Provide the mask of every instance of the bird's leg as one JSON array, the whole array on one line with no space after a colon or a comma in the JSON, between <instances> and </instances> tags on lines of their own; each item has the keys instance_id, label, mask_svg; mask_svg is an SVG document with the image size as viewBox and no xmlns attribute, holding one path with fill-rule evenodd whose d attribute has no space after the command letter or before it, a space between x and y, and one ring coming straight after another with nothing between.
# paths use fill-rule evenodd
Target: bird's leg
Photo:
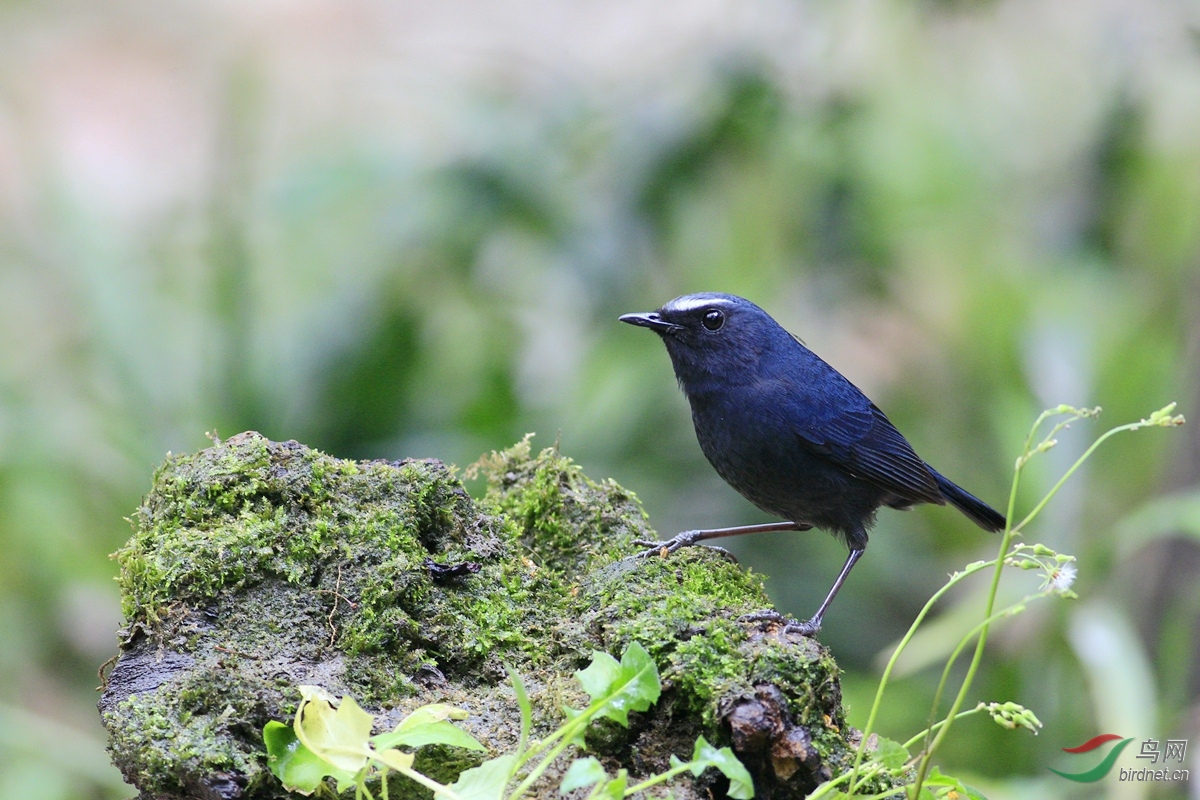
<instances>
[{"instance_id":1,"label":"bird's leg","mask_svg":"<svg viewBox=\"0 0 1200 800\"><path fill-rule=\"evenodd\" d=\"M805 622L798 622L771 610L748 615L742 617L742 621L767 621L783 623L785 633L798 633L804 636L813 636L820 630L823 617L855 564L864 552L864 548L852 548L839 574L827 595L814 616Z\"/></svg>"},{"instance_id":2,"label":"bird's leg","mask_svg":"<svg viewBox=\"0 0 1200 800\"><path fill-rule=\"evenodd\" d=\"M650 547L637 555L638 558L646 558L656 555L667 555L685 547L697 545L706 540L725 537L765 532L784 531L809 530L812 526L808 524L789 521L785 522L730 527L726 528L683 531L667 541L635 540L634 544ZM709 545L702 545L719 551L733 558L728 552L722 548Z\"/></svg>"}]
</instances>

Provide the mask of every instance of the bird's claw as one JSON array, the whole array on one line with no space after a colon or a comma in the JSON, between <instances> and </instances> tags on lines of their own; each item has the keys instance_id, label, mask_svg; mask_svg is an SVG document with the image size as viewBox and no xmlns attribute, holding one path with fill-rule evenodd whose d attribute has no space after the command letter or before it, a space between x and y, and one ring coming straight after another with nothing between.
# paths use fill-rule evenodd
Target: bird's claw
<instances>
[{"instance_id":1,"label":"bird's claw","mask_svg":"<svg viewBox=\"0 0 1200 800\"><path fill-rule=\"evenodd\" d=\"M783 634L797 634L807 637L811 637L818 633L821 627L821 621L815 618L804 622L798 621L772 610L765 611L744 615L738 619L743 622L769 622L781 625Z\"/></svg>"},{"instance_id":2,"label":"bird's claw","mask_svg":"<svg viewBox=\"0 0 1200 800\"><path fill-rule=\"evenodd\" d=\"M650 548L635 556L639 558L647 558L657 555L668 555L684 547L693 545L696 541L696 531L684 531L665 541L658 541L639 539L633 543Z\"/></svg>"},{"instance_id":3,"label":"bird's claw","mask_svg":"<svg viewBox=\"0 0 1200 800\"><path fill-rule=\"evenodd\" d=\"M663 541L640 539L634 540L633 544L649 548L636 554L633 558L646 558L669 555L685 547L698 546L715 551L726 557L734 563L738 563L736 557L726 549L715 545L703 545L698 543L700 531L693 530L681 532L670 539Z\"/></svg>"},{"instance_id":4,"label":"bird's claw","mask_svg":"<svg viewBox=\"0 0 1200 800\"><path fill-rule=\"evenodd\" d=\"M783 632L785 635L794 633L806 637L814 637L821 629L820 623L809 620L804 622L792 621L784 625Z\"/></svg>"}]
</instances>

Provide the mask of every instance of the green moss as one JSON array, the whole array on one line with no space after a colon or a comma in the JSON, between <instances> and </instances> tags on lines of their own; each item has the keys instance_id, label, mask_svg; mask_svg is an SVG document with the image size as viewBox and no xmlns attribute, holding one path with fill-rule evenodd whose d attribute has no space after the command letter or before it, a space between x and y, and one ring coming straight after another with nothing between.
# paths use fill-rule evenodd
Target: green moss
<instances>
[{"instance_id":1,"label":"green moss","mask_svg":"<svg viewBox=\"0 0 1200 800\"><path fill-rule=\"evenodd\" d=\"M610 480L597 483L587 478L576 464L559 454L556 448L547 448L532 457L531 434L508 450L487 455L474 465L469 474L483 473L489 480L485 503L496 513L512 521L517 527L520 540L537 566L551 571L566 581L630 554L633 540L651 535L644 512L634 495Z\"/></svg>"},{"instance_id":2,"label":"green moss","mask_svg":"<svg viewBox=\"0 0 1200 800\"><path fill-rule=\"evenodd\" d=\"M790 643L784 647L777 646L779 641L767 643L756 651L752 660L750 678L754 683L770 683L779 687L789 699L789 710L794 720L805 726L843 728L845 724L839 680L840 670L828 652L808 639L798 643Z\"/></svg>"},{"instance_id":3,"label":"green moss","mask_svg":"<svg viewBox=\"0 0 1200 800\"><path fill-rule=\"evenodd\" d=\"M256 746L262 726L269 717L261 686L240 676L198 673L187 676L170 686L170 690L133 694L103 715L106 725L119 720L125 735L112 738L110 747L117 762L137 764L134 784L155 786L157 794L195 796L201 788L195 776L230 775L252 775L262 772L266 757Z\"/></svg>"},{"instance_id":4,"label":"green moss","mask_svg":"<svg viewBox=\"0 0 1200 800\"><path fill-rule=\"evenodd\" d=\"M729 739L722 715L736 699L752 697L764 683L780 687L793 720L808 726L815 746L833 764L846 749L836 667L818 644L768 636L738 618L770 606L760 579L712 549L692 548L667 557L636 558L635 539L656 538L635 496L611 481L593 481L553 447L534 454L529 437L508 450L487 456L471 469L487 477L486 497L475 503L452 471L437 461L348 463L292 442L276 443L247 432L194 454L170 456L155 473L152 489L133 517L134 535L117 554L129 638L101 705L117 765L148 795L222 794L210 781L235 780L246 798L284 795L263 763L260 728L269 719L288 719L296 705L298 684L317 684L337 695L348 693L395 724L406 708L437 700L469 709L468 728L497 751L513 745L517 714L504 667L516 667L530 688L540 731L559 724L563 705L583 702L571 676L597 649L616 654L637 640L655 657L666 684L663 700L629 730L596 730L589 735L610 757L635 770L662 769L672 753L686 756L697 732L718 743ZM430 773L450 778L478 756L438 747L420 755ZM436 575L429 565L462 566L459 574ZM428 796L411 785L396 796Z\"/></svg>"},{"instance_id":5,"label":"green moss","mask_svg":"<svg viewBox=\"0 0 1200 800\"><path fill-rule=\"evenodd\" d=\"M400 471L378 464L359 466L292 443L274 443L257 434L243 434L194 455L170 456L155 473L152 493L134 514L134 536L116 555L121 567L120 581L126 617L147 622L168 613L168 605L196 606L214 598L223 590L274 577L296 584L311 580L327 563L331 544L350 550L361 544L415 554L420 548L417 538L451 513L444 502L447 483L458 484L448 475L431 475L433 464L410 464ZM420 487L414 498L403 492L406 485ZM353 501L354 513L347 513L347 500Z\"/></svg>"}]
</instances>

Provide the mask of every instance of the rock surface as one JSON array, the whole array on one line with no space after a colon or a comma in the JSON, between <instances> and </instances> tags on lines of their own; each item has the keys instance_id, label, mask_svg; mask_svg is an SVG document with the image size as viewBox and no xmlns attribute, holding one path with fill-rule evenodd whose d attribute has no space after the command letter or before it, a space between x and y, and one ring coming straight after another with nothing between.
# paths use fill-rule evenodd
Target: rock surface
<instances>
[{"instance_id":1,"label":"rock surface","mask_svg":"<svg viewBox=\"0 0 1200 800\"><path fill-rule=\"evenodd\" d=\"M134 535L117 555L126 621L119 655L99 704L115 763L144 798L272 798L289 796L267 769L261 731L268 720L291 721L302 684L316 684L336 695L351 694L389 730L412 707L445 701L471 712L462 725L497 754L515 743L518 713L505 665L520 672L535 704L535 736L560 724L563 703L581 704L574 675L598 649L617 656L636 640L654 657L664 681L664 696L649 712L631 715L631 729L593 725L587 744L612 768L625 767L634 779L664 770L672 753L687 758L698 733L719 746L730 743L752 773L759 798L800 798L847 760L850 732L844 722L836 664L818 643L738 619L770 605L759 579L711 549L691 548L665 558L633 559L635 538L655 538L635 497L612 481L594 482L552 448L533 454L529 438L476 464L489 486L485 499L473 501L451 469L435 460L354 462L331 457L295 442L276 443L249 431L191 455L170 456L156 472L151 491L133 517ZM422 750L415 767L447 784L480 755L436 745ZM723 778L711 772L675 786L676 797L724 797ZM391 796L430 797L429 791L408 782ZM551 776L537 787L541 797L558 796Z\"/></svg>"}]
</instances>

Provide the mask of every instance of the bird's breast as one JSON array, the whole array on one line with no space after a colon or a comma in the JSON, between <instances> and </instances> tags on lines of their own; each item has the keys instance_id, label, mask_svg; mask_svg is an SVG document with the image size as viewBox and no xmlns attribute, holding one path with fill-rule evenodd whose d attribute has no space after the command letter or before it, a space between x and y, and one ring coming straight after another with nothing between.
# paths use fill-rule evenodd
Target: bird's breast
<instances>
[{"instance_id":1,"label":"bird's breast","mask_svg":"<svg viewBox=\"0 0 1200 800\"><path fill-rule=\"evenodd\" d=\"M760 474L772 464L778 465L792 447L784 420L778 417L778 408L774 412L743 392L729 391L690 397L693 423L701 450L722 478L745 495L749 484L760 483Z\"/></svg>"}]
</instances>

